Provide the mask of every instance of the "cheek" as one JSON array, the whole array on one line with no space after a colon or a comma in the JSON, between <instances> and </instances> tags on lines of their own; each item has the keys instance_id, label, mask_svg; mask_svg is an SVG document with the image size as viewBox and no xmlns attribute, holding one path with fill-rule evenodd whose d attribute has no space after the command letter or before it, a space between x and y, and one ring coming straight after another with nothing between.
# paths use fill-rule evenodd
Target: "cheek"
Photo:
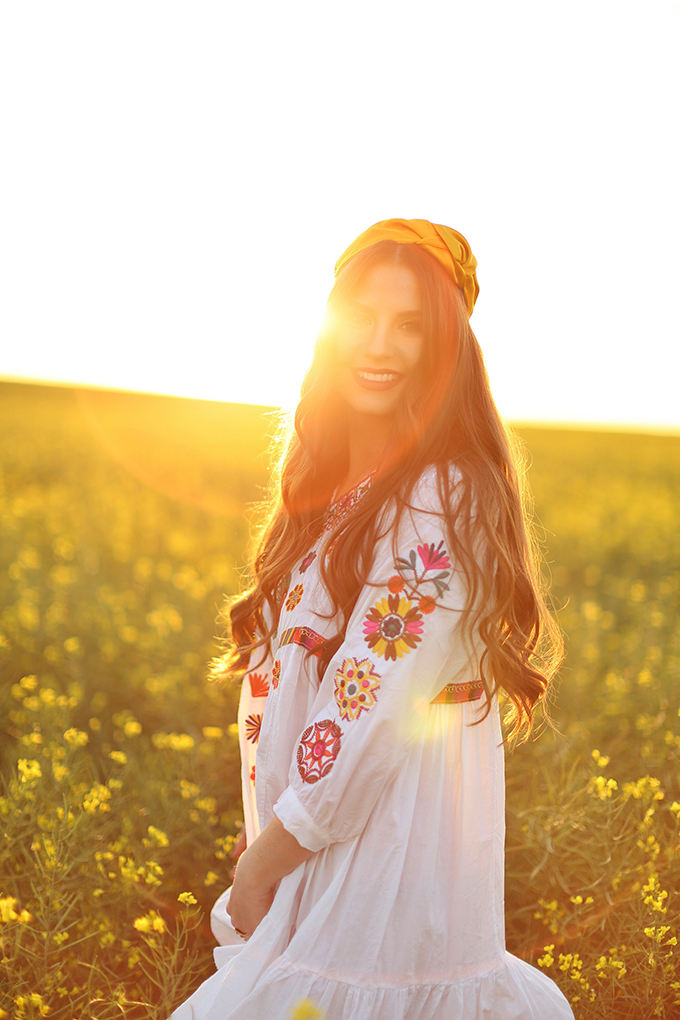
<instances>
[{"instance_id":1,"label":"cheek","mask_svg":"<svg viewBox=\"0 0 680 1020\"><path fill-rule=\"evenodd\" d=\"M336 354L336 362L340 365L349 365L356 356L361 347L361 339L355 334L345 332L337 339L335 348Z\"/></svg>"}]
</instances>

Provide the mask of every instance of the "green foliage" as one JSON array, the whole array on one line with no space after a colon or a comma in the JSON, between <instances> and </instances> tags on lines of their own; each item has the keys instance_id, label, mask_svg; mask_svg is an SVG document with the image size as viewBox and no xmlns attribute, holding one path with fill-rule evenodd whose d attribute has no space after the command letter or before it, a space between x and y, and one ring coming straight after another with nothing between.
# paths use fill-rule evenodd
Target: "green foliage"
<instances>
[{"instance_id":1,"label":"green foliage","mask_svg":"<svg viewBox=\"0 0 680 1020\"><path fill-rule=\"evenodd\" d=\"M0 849L0 1016L96 1020L162 1018L212 971L212 940L205 913L228 880L231 847L240 815L235 689L206 682L206 664L217 651L215 618L225 596L237 590L249 534L245 516L267 483L263 454L271 421L260 410L120 395L102 395L8 385L0 386L0 693L3 843ZM677 955L680 791L678 706L680 565L680 438L530 429L522 431L534 463L530 473L568 653L552 714L557 726L508 755L507 936L509 950L544 968L563 987L580 1020L647 1015L670 1016L680 1000Z\"/></svg>"},{"instance_id":2,"label":"green foliage","mask_svg":"<svg viewBox=\"0 0 680 1020\"><path fill-rule=\"evenodd\" d=\"M506 886L507 941L509 950L542 967L559 983L581 1020L639 1019L642 1004L648 1016L670 1017L680 1003L680 970L676 956L680 870L678 815L680 795L679 728L680 631L677 624L680 595L680 437L527 429L523 435L533 458L530 481L548 552L553 596L566 637L567 656L552 714L558 732L546 732L508 757L508 824Z\"/></svg>"}]
</instances>

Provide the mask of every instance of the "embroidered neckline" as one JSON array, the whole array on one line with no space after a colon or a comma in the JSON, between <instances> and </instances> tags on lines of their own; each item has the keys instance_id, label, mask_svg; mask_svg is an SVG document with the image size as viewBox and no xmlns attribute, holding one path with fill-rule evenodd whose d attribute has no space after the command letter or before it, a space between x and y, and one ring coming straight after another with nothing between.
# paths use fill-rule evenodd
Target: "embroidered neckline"
<instances>
[{"instance_id":1,"label":"embroidered neckline","mask_svg":"<svg viewBox=\"0 0 680 1020\"><path fill-rule=\"evenodd\" d=\"M351 490L332 502L326 514L323 529L323 533L332 530L351 513L371 486L375 472L372 472L362 480Z\"/></svg>"}]
</instances>

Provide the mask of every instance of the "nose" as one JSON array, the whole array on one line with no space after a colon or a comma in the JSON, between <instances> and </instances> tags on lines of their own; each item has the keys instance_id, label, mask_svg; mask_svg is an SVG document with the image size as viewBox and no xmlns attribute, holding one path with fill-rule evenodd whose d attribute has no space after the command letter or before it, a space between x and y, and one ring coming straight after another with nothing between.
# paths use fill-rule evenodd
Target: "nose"
<instances>
[{"instance_id":1,"label":"nose","mask_svg":"<svg viewBox=\"0 0 680 1020\"><path fill-rule=\"evenodd\" d=\"M390 356L392 349L392 335L389 323L377 321L371 330L369 335L366 339L365 349L366 353L376 358L384 358Z\"/></svg>"}]
</instances>

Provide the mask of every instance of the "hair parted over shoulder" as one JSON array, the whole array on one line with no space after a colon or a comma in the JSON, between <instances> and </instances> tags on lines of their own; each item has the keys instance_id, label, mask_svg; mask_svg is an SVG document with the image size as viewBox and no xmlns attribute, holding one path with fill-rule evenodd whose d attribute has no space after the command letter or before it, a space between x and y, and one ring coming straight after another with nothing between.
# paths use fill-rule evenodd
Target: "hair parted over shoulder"
<instances>
[{"instance_id":1,"label":"hair parted over shoulder","mask_svg":"<svg viewBox=\"0 0 680 1020\"><path fill-rule=\"evenodd\" d=\"M253 587L226 606L224 616L230 631L225 654L213 663L213 677L245 672L260 650L265 654L279 617L278 598L296 564L322 532L325 513L348 468L347 411L334 386L336 339L346 305L369 270L378 265L401 265L413 271L421 289L424 352L399 411L391 455L354 511L339 524L332 558L320 564L321 575L341 625L337 635L323 644L318 665L320 678L344 638L345 629L369 571L383 507L392 500L395 532L419 478L428 467L435 468L452 557L465 575L469 595L466 627L478 630L483 647L478 668L487 694L486 714L493 694L502 689L511 701L511 736L531 732L534 707L544 697L562 659L563 649L560 631L547 605L540 580L538 546L533 535L522 482L511 440L493 401L481 350L471 329L462 293L440 263L420 246L384 240L360 252L339 272L328 300L327 312L302 389L292 428L283 441L278 470L252 566Z\"/></svg>"}]
</instances>

